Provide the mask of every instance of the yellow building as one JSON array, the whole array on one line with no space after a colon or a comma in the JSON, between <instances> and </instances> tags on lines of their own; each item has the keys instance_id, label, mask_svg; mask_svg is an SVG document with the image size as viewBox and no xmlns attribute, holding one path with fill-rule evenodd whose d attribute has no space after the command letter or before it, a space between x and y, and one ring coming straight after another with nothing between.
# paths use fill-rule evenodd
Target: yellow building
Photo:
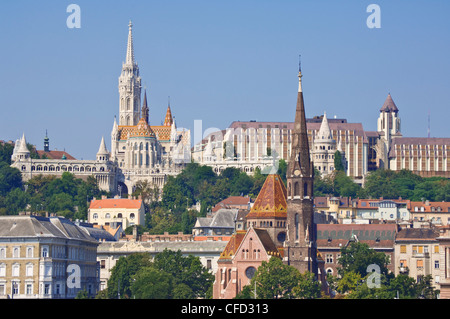
<instances>
[{"instance_id":1,"label":"yellow building","mask_svg":"<svg viewBox=\"0 0 450 319\"><path fill-rule=\"evenodd\" d=\"M88 215L88 222L97 225L105 226L121 224L123 230L130 226L137 225L144 225L145 221L145 208L141 199L135 199L113 198L109 199L103 198L100 200L92 200L90 204Z\"/></svg>"},{"instance_id":2,"label":"yellow building","mask_svg":"<svg viewBox=\"0 0 450 319\"><path fill-rule=\"evenodd\" d=\"M99 281L96 257L98 243L85 228L76 225L65 218L55 217L50 218L34 216L0 216L0 298L43 299L74 299L80 290L86 290L90 296L95 296L98 290Z\"/></svg>"}]
</instances>

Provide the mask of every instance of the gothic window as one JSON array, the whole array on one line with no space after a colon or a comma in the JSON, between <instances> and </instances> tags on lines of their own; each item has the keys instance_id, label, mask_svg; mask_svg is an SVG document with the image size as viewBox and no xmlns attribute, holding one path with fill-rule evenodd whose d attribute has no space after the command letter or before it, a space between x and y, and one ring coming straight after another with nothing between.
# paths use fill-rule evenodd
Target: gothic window
<instances>
[{"instance_id":1,"label":"gothic window","mask_svg":"<svg viewBox=\"0 0 450 319\"><path fill-rule=\"evenodd\" d=\"M295 214L295 239L298 240L299 238L299 218L298 214L299 213Z\"/></svg>"},{"instance_id":2,"label":"gothic window","mask_svg":"<svg viewBox=\"0 0 450 319\"><path fill-rule=\"evenodd\" d=\"M127 110L129 111L130 110L131 102L130 98L127 98ZM129 121L129 117L127 117L127 124Z\"/></svg>"},{"instance_id":3,"label":"gothic window","mask_svg":"<svg viewBox=\"0 0 450 319\"><path fill-rule=\"evenodd\" d=\"M308 196L308 184L306 183L304 183L304 196Z\"/></svg>"},{"instance_id":4,"label":"gothic window","mask_svg":"<svg viewBox=\"0 0 450 319\"><path fill-rule=\"evenodd\" d=\"M294 187L294 196L299 196L300 194L299 186L298 182L295 182Z\"/></svg>"}]
</instances>

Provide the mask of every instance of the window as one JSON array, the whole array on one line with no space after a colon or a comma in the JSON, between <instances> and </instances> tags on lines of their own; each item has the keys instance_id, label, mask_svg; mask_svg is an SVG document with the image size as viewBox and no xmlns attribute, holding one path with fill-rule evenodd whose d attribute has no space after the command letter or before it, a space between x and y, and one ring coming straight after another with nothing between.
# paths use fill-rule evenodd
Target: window
<instances>
[{"instance_id":1,"label":"window","mask_svg":"<svg viewBox=\"0 0 450 319\"><path fill-rule=\"evenodd\" d=\"M326 263L333 263L333 255L331 254L327 254L326 257Z\"/></svg>"},{"instance_id":2,"label":"window","mask_svg":"<svg viewBox=\"0 0 450 319\"><path fill-rule=\"evenodd\" d=\"M14 247L13 252L13 257L15 258L19 258L20 256L20 248L18 247Z\"/></svg>"},{"instance_id":3,"label":"window","mask_svg":"<svg viewBox=\"0 0 450 319\"><path fill-rule=\"evenodd\" d=\"M33 276L33 264L27 264L26 267L26 276Z\"/></svg>"},{"instance_id":4,"label":"window","mask_svg":"<svg viewBox=\"0 0 450 319\"><path fill-rule=\"evenodd\" d=\"M33 247L28 247L27 250L27 258L32 258L33 256Z\"/></svg>"},{"instance_id":5,"label":"window","mask_svg":"<svg viewBox=\"0 0 450 319\"><path fill-rule=\"evenodd\" d=\"M435 260L434 264L434 268L437 269L439 269L439 260Z\"/></svg>"},{"instance_id":6,"label":"window","mask_svg":"<svg viewBox=\"0 0 450 319\"><path fill-rule=\"evenodd\" d=\"M406 245L401 245L400 248L400 253L406 253Z\"/></svg>"},{"instance_id":7,"label":"window","mask_svg":"<svg viewBox=\"0 0 450 319\"><path fill-rule=\"evenodd\" d=\"M400 260L400 267L402 268L406 268L407 266L407 261L403 259L404 260Z\"/></svg>"},{"instance_id":8,"label":"window","mask_svg":"<svg viewBox=\"0 0 450 319\"><path fill-rule=\"evenodd\" d=\"M417 263L416 266L417 264L417 269L423 269L423 260L419 259L418 261L417 259Z\"/></svg>"},{"instance_id":9,"label":"window","mask_svg":"<svg viewBox=\"0 0 450 319\"><path fill-rule=\"evenodd\" d=\"M434 248L434 253L439 253L439 245L435 245Z\"/></svg>"},{"instance_id":10,"label":"window","mask_svg":"<svg viewBox=\"0 0 450 319\"><path fill-rule=\"evenodd\" d=\"M28 295L32 295L32 291L33 285L29 283L27 284L26 285L26 294Z\"/></svg>"},{"instance_id":11,"label":"window","mask_svg":"<svg viewBox=\"0 0 450 319\"><path fill-rule=\"evenodd\" d=\"M44 246L43 248L42 246L42 250L41 257L49 257L49 250L48 246Z\"/></svg>"},{"instance_id":12,"label":"window","mask_svg":"<svg viewBox=\"0 0 450 319\"><path fill-rule=\"evenodd\" d=\"M2 277L6 276L6 264L0 264L0 277Z\"/></svg>"},{"instance_id":13,"label":"window","mask_svg":"<svg viewBox=\"0 0 450 319\"><path fill-rule=\"evenodd\" d=\"M14 264L12 268L12 276L17 277L19 276L20 270L20 265L18 264Z\"/></svg>"},{"instance_id":14,"label":"window","mask_svg":"<svg viewBox=\"0 0 450 319\"><path fill-rule=\"evenodd\" d=\"M49 295L50 293L50 284L45 284L44 287L44 295Z\"/></svg>"}]
</instances>

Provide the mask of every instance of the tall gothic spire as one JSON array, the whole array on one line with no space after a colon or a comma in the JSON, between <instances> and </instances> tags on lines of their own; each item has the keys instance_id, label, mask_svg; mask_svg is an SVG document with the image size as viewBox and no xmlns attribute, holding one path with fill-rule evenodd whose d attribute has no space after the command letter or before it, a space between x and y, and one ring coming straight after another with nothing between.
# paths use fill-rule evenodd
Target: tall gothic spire
<instances>
[{"instance_id":1,"label":"tall gothic spire","mask_svg":"<svg viewBox=\"0 0 450 319\"><path fill-rule=\"evenodd\" d=\"M142 114L142 119L143 117L148 124L149 118L149 109L147 103L146 89L144 92L144 100L143 102L141 114Z\"/></svg>"},{"instance_id":2,"label":"tall gothic spire","mask_svg":"<svg viewBox=\"0 0 450 319\"><path fill-rule=\"evenodd\" d=\"M311 175L311 168L309 146L307 130L306 123L306 118L305 111L302 88L302 75L300 67L299 70L299 75L298 73L299 81L298 92L294 126L293 133L293 139L291 151L290 167L289 174L294 174L297 170L302 176L307 176Z\"/></svg>"},{"instance_id":3,"label":"tall gothic spire","mask_svg":"<svg viewBox=\"0 0 450 319\"><path fill-rule=\"evenodd\" d=\"M127 46L126 59L126 63L129 64L135 64L134 55L133 43L132 30L132 23L130 19L129 26L129 30Z\"/></svg>"}]
</instances>

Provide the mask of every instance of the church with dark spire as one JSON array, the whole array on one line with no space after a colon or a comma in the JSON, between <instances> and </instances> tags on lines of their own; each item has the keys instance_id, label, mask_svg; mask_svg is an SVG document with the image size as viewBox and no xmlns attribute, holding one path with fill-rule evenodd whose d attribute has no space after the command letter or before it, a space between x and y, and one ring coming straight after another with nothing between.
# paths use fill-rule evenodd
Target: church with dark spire
<instances>
[{"instance_id":1,"label":"church with dark spire","mask_svg":"<svg viewBox=\"0 0 450 319\"><path fill-rule=\"evenodd\" d=\"M314 171L314 166L310 157L310 153L306 122L305 109L302 86L302 76L301 69L299 69L299 82L294 126L292 136L291 156L286 174L287 186L287 211L286 230L287 236L284 245L284 262L295 267L302 273L307 271L317 274L317 253L315 245L316 235L314 220L314 211L313 207L314 203L313 191Z\"/></svg>"}]
</instances>

